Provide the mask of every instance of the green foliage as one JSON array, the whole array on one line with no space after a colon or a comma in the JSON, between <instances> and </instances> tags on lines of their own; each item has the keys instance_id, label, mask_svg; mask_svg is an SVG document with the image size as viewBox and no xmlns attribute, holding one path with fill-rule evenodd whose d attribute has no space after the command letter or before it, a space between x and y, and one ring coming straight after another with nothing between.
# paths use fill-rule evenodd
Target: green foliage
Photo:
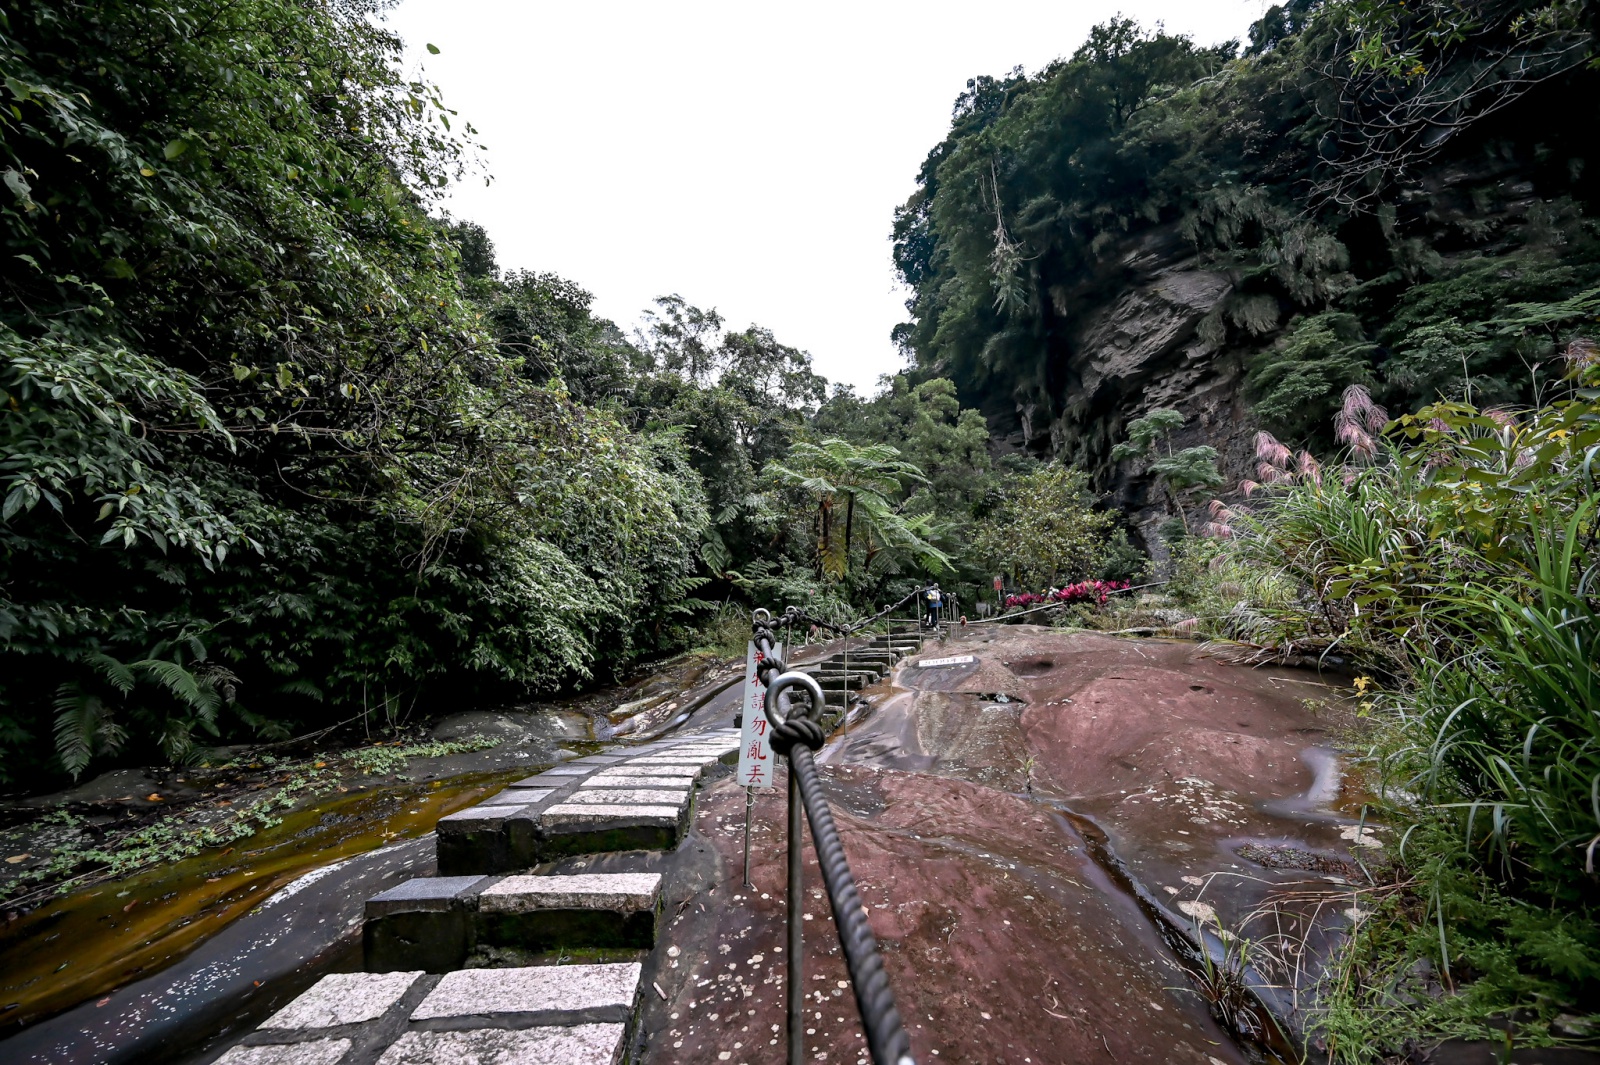
<instances>
[{"instance_id":1,"label":"green foliage","mask_svg":"<svg viewBox=\"0 0 1600 1065\"><path fill-rule=\"evenodd\" d=\"M1457 1037L1506 1044L1505 1018L1513 1017L1512 1042L1518 1049L1571 1042L1552 1029L1552 1021L1566 1011L1593 1012L1593 998L1574 1000L1574 991L1600 984L1600 928L1583 913L1534 905L1516 897L1483 870L1452 824L1424 815L1407 837L1400 884L1366 896L1370 914L1352 929L1320 987L1314 1030L1335 1063L1365 1065L1383 1052L1396 1052L1419 1041Z\"/></svg>"},{"instance_id":2,"label":"green foliage","mask_svg":"<svg viewBox=\"0 0 1600 1065\"><path fill-rule=\"evenodd\" d=\"M1106 542L1099 571L1093 575L1100 580L1125 582L1129 584L1136 584L1148 578L1151 571L1150 558L1131 542L1125 529L1115 528Z\"/></svg>"},{"instance_id":3,"label":"green foliage","mask_svg":"<svg viewBox=\"0 0 1600 1065\"><path fill-rule=\"evenodd\" d=\"M55 765L77 774L102 755L183 760L207 743L338 721L364 708L569 684L681 639L706 515L702 485L675 433L634 425L608 397L637 353L588 311L587 294L550 275L499 276L486 235L435 224L425 210L469 158L471 133L427 86L399 74L400 47L368 3L207 2L28 6L0 15L6 78L0 228L8 252L0 326L4 456L0 461L0 777L42 782Z\"/></svg>"},{"instance_id":4,"label":"green foliage","mask_svg":"<svg viewBox=\"0 0 1600 1065\"><path fill-rule=\"evenodd\" d=\"M1212 544L1207 573L1235 567L1273 573L1296 593L1275 601L1240 581L1231 617L1259 619L1255 631L1228 634L1284 650L1338 651L1388 680L1388 691L1363 704L1376 723L1371 762L1392 816L1417 824L1405 837L1403 878L1382 911L1341 955L1326 1022L1343 1060L1364 1060L1374 1038L1390 1048L1414 1033L1485 1035L1487 1014L1515 1009L1526 1016L1532 1039L1548 1039L1547 1023L1561 1011L1589 1012L1600 988L1596 783L1600 778L1600 602L1596 598L1596 465L1600 460L1600 393L1591 346L1578 343L1559 400L1517 413L1443 402L1398 420L1376 464L1325 471L1308 462L1251 515L1236 514L1237 548ZM1464 990L1435 1004L1390 998L1398 979L1420 957Z\"/></svg>"},{"instance_id":5,"label":"green foliage","mask_svg":"<svg viewBox=\"0 0 1600 1065\"><path fill-rule=\"evenodd\" d=\"M1348 312L1330 311L1298 319L1277 343L1252 359L1246 382L1255 397L1254 413L1267 425L1292 439L1307 439L1332 420L1339 393L1350 383L1369 385L1373 382L1372 365L1377 345L1368 340L1361 320Z\"/></svg>"},{"instance_id":6,"label":"green foliage","mask_svg":"<svg viewBox=\"0 0 1600 1065\"><path fill-rule=\"evenodd\" d=\"M1546 364L1563 331L1593 312L1595 172L1582 162L1591 152L1595 111L1572 114L1569 101L1596 99L1592 27L1567 3L1395 4L1383 0L1297 1L1267 10L1240 59L1231 43L1210 48L1118 19L1095 29L1083 49L1033 75L975 79L957 101L948 137L927 155L916 191L895 216L896 266L914 293L910 319L895 332L923 373L951 378L964 401L992 413L999 433L1021 428L1033 444L1109 479L1119 424L1139 390L1170 372L1190 374L1196 359L1244 356L1257 417L1289 439L1325 445L1327 421L1347 385L1367 385L1391 410L1414 411L1441 395L1494 403L1535 403L1555 376ZM1086 344L1133 285L1159 292L1162 272L1193 256L1228 287L1144 363L1102 377ZM1459 295L1457 310L1443 308L1447 288Z\"/></svg>"},{"instance_id":7,"label":"green foliage","mask_svg":"<svg viewBox=\"0 0 1600 1065\"><path fill-rule=\"evenodd\" d=\"M838 581L849 573L854 534L858 520L863 534L863 572L869 572L875 559L885 551L907 557L919 566L938 573L948 568L948 557L927 541L928 521L903 515L893 500L911 483L926 481L920 469L902 459L898 450L885 444L857 445L832 437L817 444L801 442L794 445L784 463L772 462L764 472L781 484L792 486L817 499L817 558L821 574ZM842 536L834 529L842 517Z\"/></svg>"},{"instance_id":8,"label":"green foliage","mask_svg":"<svg viewBox=\"0 0 1600 1065\"><path fill-rule=\"evenodd\" d=\"M1002 502L972 536L972 553L984 563L988 572L1009 575L1013 587L1043 589L1085 579L1099 571L1104 559L1106 536L1114 521L1111 515L1093 510L1084 472L1069 467L1052 465L1010 480L1003 489Z\"/></svg>"},{"instance_id":9,"label":"green foliage","mask_svg":"<svg viewBox=\"0 0 1600 1065\"><path fill-rule=\"evenodd\" d=\"M1188 532L1188 520L1184 508L1184 496L1198 488L1214 488L1222 484L1223 478L1217 468L1217 450L1209 445L1199 445L1173 451L1170 435L1184 427L1185 419L1180 412L1163 407L1129 423L1126 430L1128 439L1112 448L1112 461L1145 461L1145 471L1168 491L1181 531Z\"/></svg>"},{"instance_id":10,"label":"green foliage","mask_svg":"<svg viewBox=\"0 0 1600 1065\"><path fill-rule=\"evenodd\" d=\"M471 736L459 741L437 741L423 744L377 745L359 748L344 755L343 760L351 769L364 775L394 775L402 773L406 768L410 759L415 757L436 758L459 753L466 753L493 748L499 744L499 740L481 736Z\"/></svg>"}]
</instances>

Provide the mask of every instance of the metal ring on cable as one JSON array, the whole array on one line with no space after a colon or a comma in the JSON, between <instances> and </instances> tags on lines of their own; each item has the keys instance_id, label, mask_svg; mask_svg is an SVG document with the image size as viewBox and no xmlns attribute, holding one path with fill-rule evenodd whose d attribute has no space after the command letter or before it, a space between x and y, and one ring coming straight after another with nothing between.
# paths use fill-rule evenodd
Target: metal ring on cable
<instances>
[{"instance_id":1,"label":"metal ring on cable","mask_svg":"<svg viewBox=\"0 0 1600 1065\"><path fill-rule=\"evenodd\" d=\"M787 720L787 716L780 718L775 716L774 711L780 695L795 687L803 688L811 697L811 714L805 719L812 720L820 719L824 702L823 692L817 680L809 674L797 671L791 671L782 674L768 684L763 705L763 712L773 728L780 728Z\"/></svg>"},{"instance_id":2,"label":"metal ring on cable","mask_svg":"<svg viewBox=\"0 0 1600 1065\"><path fill-rule=\"evenodd\" d=\"M752 623L765 625L771 623L771 615L769 611L764 608L756 608L752 613Z\"/></svg>"}]
</instances>

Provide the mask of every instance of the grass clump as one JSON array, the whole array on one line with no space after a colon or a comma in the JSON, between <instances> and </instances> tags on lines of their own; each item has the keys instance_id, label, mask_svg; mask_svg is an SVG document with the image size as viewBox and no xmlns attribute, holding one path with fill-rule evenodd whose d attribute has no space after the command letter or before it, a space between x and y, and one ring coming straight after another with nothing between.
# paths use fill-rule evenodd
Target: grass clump
<instances>
[{"instance_id":1,"label":"grass clump","mask_svg":"<svg viewBox=\"0 0 1600 1065\"><path fill-rule=\"evenodd\" d=\"M1345 465L1326 467L1262 434L1253 503L1216 514L1218 536L1185 546L1174 584L1209 628L1253 660L1333 660L1361 671L1363 743L1385 815L1405 836L1394 863L1377 875L1374 910L1345 939L1322 987L1312 1034L1340 1062L1368 1061L1449 1035L1539 1045L1575 1038L1600 1010L1600 496L1600 366L1577 344L1563 396L1530 411L1480 410L1465 403L1439 403L1393 422L1358 388L1348 394L1336 428L1350 448Z\"/></svg>"}]
</instances>

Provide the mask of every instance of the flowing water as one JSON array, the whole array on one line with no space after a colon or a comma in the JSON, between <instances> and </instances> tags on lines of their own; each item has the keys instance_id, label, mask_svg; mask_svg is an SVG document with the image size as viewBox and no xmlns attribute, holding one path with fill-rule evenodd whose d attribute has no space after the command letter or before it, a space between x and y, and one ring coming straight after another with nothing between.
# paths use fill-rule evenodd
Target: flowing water
<instances>
[{"instance_id":1,"label":"flowing water","mask_svg":"<svg viewBox=\"0 0 1600 1065\"><path fill-rule=\"evenodd\" d=\"M175 1018L180 1031L223 990L208 978L184 981L209 967L248 974L242 988L266 987L286 958L291 973L311 954L321 954L353 938L345 928L294 926L301 904L312 900L311 885L349 895L356 890L346 881L374 862L339 864L430 832L439 817L471 804L528 772L520 768L345 793L285 815L282 823L226 849L151 868L124 879L64 896L7 925L0 937L0 993L5 1007L0 1057L7 1061L102 1061L148 1043L150 1030L118 1033L140 995L116 993L140 982L152 984L141 995ZM220 950L207 951L215 939L252 917L269 918L260 924L285 925L285 936L240 937ZM431 844L400 865L431 864ZM43 1024L38 1021L83 1003L79 1008ZM194 965L184 965L198 949L204 956Z\"/></svg>"}]
</instances>

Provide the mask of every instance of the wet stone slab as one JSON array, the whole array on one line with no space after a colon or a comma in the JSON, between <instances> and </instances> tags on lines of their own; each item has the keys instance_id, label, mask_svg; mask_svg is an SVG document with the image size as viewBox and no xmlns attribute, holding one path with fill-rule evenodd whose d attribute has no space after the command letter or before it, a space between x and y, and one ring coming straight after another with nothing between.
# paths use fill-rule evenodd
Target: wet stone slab
<instances>
[{"instance_id":1,"label":"wet stone slab","mask_svg":"<svg viewBox=\"0 0 1600 1065\"><path fill-rule=\"evenodd\" d=\"M641 773L612 776L597 776L586 781L580 786L580 790L593 789L670 789L674 791L682 789L686 795L688 789L696 782L697 777L693 775L648 775Z\"/></svg>"},{"instance_id":2,"label":"wet stone slab","mask_svg":"<svg viewBox=\"0 0 1600 1065\"><path fill-rule=\"evenodd\" d=\"M368 920L396 912L417 911L444 911L453 908L459 899L475 893L471 890L489 879L480 875L439 877L415 877L370 898L366 903L365 915Z\"/></svg>"},{"instance_id":3,"label":"wet stone slab","mask_svg":"<svg viewBox=\"0 0 1600 1065\"><path fill-rule=\"evenodd\" d=\"M561 772L547 771L512 783L509 788L532 789L553 789L563 787L595 770L598 766L583 766L580 772Z\"/></svg>"},{"instance_id":4,"label":"wet stone slab","mask_svg":"<svg viewBox=\"0 0 1600 1065\"><path fill-rule=\"evenodd\" d=\"M546 859L569 855L631 850L669 850L676 846L682 834L688 803L675 803L671 805L602 804L564 803L548 808L541 816L540 854Z\"/></svg>"},{"instance_id":5,"label":"wet stone slab","mask_svg":"<svg viewBox=\"0 0 1600 1065\"><path fill-rule=\"evenodd\" d=\"M660 874L582 874L562 876L511 876L488 888L479 898L476 918L476 943L541 951L560 949L648 949L655 944L660 916L661 882Z\"/></svg>"},{"instance_id":6,"label":"wet stone slab","mask_svg":"<svg viewBox=\"0 0 1600 1065\"><path fill-rule=\"evenodd\" d=\"M374 1020L400 1000L422 974L421 970L405 972L330 974L261 1025L261 1029L319 1029Z\"/></svg>"},{"instance_id":7,"label":"wet stone slab","mask_svg":"<svg viewBox=\"0 0 1600 1065\"><path fill-rule=\"evenodd\" d=\"M526 788L512 786L482 801L478 806L502 806L513 805L524 806L534 804L544 800L554 794L555 788Z\"/></svg>"},{"instance_id":8,"label":"wet stone slab","mask_svg":"<svg viewBox=\"0 0 1600 1065\"><path fill-rule=\"evenodd\" d=\"M602 770L590 777L589 782L624 777L654 776L669 777L680 777L693 781L700 776L700 768L692 766L640 764L636 762Z\"/></svg>"},{"instance_id":9,"label":"wet stone slab","mask_svg":"<svg viewBox=\"0 0 1600 1065\"><path fill-rule=\"evenodd\" d=\"M513 1014L564 1014L598 1023L626 1023L637 996L642 967L637 963L550 966L501 969L467 969L446 974L410 1015L412 1021L454 1018L485 1017Z\"/></svg>"},{"instance_id":10,"label":"wet stone slab","mask_svg":"<svg viewBox=\"0 0 1600 1065\"><path fill-rule=\"evenodd\" d=\"M476 806L441 819L437 825L437 851L439 872L446 876L495 873L527 868L537 861L537 806L503 805Z\"/></svg>"},{"instance_id":11,"label":"wet stone slab","mask_svg":"<svg viewBox=\"0 0 1600 1065\"><path fill-rule=\"evenodd\" d=\"M323 979L281 1013L312 1022L312 1026L258 1028L216 1060L216 1065L551 1065L615 1065L620 1060L640 984L641 965L630 963L455 971L442 977L417 974L337 974ZM345 1005L330 1013L329 1001L343 1001Z\"/></svg>"},{"instance_id":12,"label":"wet stone slab","mask_svg":"<svg viewBox=\"0 0 1600 1065\"><path fill-rule=\"evenodd\" d=\"M367 900L362 931L364 965L370 973L420 969L430 972L444 972L461 966L471 946L468 907L475 900L477 887L489 881L487 876L417 877Z\"/></svg>"},{"instance_id":13,"label":"wet stone slab","mask_svg":"<svg viewBox=\"0 0 1600 1065\"><path fill-rule=\"evenodd\" d=\"M664 824L677 824L682 809L677 805L645 804L613 805L563 803L549 808L542 814L542 821L547 830L557 830L568 827L593 827L611 822L636 821Z\"/></svg>"},{"instance_id":14,"label":"wet stone slab","mask_svg":"<svg viewBox=\"0 0 1600 1065\"><path fill-rule=\"evenodd\" d=\"M607 909L621 911L641 910L653 907L660 898L661 878L660 873L618 873L614 874L534 875L519 875L507 877L488 887L479 895L479 912L518 913L536 909Z\"/></svg>"},{"instance_id":15,"label":"wet stone slab","mask_svg":"<svg viewBox=\"0 0 1600 1065\"><path fill-rule=\"evenodd\" d=\"M408 1032L388 1048L377 1065L611 1065L620 1059L625 1029L623 1024L588 1024L569 1027L545 1027L522 1030L486 1029L464 1031Z\"/></svg>"},{"instance_id":16,"label":"wet stone slab","mask_svg":"<svg viewBox=\"0 0 1600 1065\"><path fill-rule=\"evenodd\" d=\"M583 788L570 795L561 806L588 805L676 806L688 799L688 789L642 788Z\"/></svg>"}]
</instances>

